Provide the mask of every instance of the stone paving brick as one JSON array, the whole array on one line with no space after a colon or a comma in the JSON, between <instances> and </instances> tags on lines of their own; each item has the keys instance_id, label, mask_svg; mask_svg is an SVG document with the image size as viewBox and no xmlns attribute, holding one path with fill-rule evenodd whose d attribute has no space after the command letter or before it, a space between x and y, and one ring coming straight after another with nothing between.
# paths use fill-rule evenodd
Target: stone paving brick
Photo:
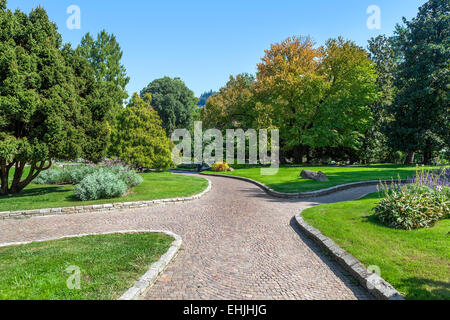
<instances>
[{"instance_id":1,"label":"stone paving brick","mask_svg":"<svg viewBox=\"0 0 450 320\"><path fill-rule=\"evenodd\" d=\"M212 182L212 190L201 199L190 202L157 205L150 207L95 213L37 217L24 220L0 220L0 243L36 240L67 235L135 229L158 229L169 230L183 237L183 245L176 258L159 278L145 298L158 300L183 299L281 299L285 300L314 299L374 299L366 289L358 285L354 278L334 261L330 260L317 245L301 232L293 218L301 209L315 205L356 199L370 192L377 191L374 186L360 187L313 199L282 199L271 197L258 187L247 182L218 177L208 177Z\"/></svg>"}]
</instances>

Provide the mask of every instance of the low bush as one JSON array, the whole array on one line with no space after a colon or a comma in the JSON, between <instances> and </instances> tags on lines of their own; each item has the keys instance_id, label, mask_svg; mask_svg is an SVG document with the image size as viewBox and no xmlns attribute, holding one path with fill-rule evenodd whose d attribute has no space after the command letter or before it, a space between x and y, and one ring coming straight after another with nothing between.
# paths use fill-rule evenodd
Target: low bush
<instances>
[{"instance_id":1,"label":"low bush","mask_svg":"<svg viewBox=\"0 0 450 320\"><path fill-rule=\"evenodd\" d=\"M38 177L34 180L34 183L44 185L54 185L71 184L71 179L67 171L66 171L61 168L51 168L51 169L41 172Z\"/></svg>"},{"instance_id":2,"label":"low bush","mask_svg":"<svg viewBox=\"0 0 450 320\"><path fill-rule=\"evenodd\" d=\"M407 185L401 187L400 180L398 184L392 183L391 188L386 184L380 184L381 190L384 194L384 198L374 209L374 213L380 222L392 228L409 230L430 227L436 222L444 218L450 218L450 185L448 185L448 180L443 179L442 173L434 173L423 170L417 172L416 177Z\"/></svg>"},{"instance_id":3,"label":"low bush","mask_svg":"<svg viewBox=\"0 0 450 320\"><path fill-rule=\"evenodd\" d=\"M119 175L110 171L104 169L100 169L93 173L86 176L76 187L74 191L74 194L76 198L83 201L115 198L123 196L127 192L128 188L127 184L122 180Z\"/></svg>"},{"instance_id":4,"label":"low bush","mask_svg":"<svg viewBox=\"0 0 450 320\"><path fill-rule=\"evenodd\" d=\"M133 170L124 166L119 165L114 167L98 166L76 166L61 168L56 167L43 172L35 179L35 183L40 184L60 185L65 184L71 184L76 185L74 192L76 198L83 201L113 198L122 196L130 189L143 183L143 178Z\"/></svg>"}]
</instances>

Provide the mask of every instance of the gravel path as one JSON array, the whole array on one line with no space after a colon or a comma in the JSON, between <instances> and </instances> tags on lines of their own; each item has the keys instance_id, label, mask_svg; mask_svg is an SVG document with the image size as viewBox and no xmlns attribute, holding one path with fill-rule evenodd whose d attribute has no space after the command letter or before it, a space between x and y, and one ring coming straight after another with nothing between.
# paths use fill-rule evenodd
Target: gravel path
<instances>
[{"instance_id":1,"label":"gravel path","mask_svg":"<svg viewBox=\"0 0 450 320\"><path fill-rule=\"evenodd\" d=\"M328 259L319 248L299 231L293 218L301 209L315 205L356 199L376 189L372 186L343 191L332 195L312 199L290 200L278 199L267 195L255 185L246 182L220 177L208 177L212 182L212 190L201 199L191 202L156 206L147 208L101 213L32 218L24 220L0 220L0 243L32 240L84 233L116 231L134 229L165 229L179 234L183 239L183 246L177 258L160 277L148 294L147 299L290 299L369 299L373 298L350 275L334 262Z\"/></svg>"}]
</instances>

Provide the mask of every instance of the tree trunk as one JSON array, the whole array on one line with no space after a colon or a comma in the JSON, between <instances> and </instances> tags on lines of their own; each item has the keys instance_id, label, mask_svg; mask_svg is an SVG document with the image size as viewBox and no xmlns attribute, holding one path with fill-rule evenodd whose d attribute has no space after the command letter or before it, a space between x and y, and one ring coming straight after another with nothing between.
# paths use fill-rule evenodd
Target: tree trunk
<instances>
[{"instance_id":1,"label":"tree trunk","mask_svg":"<svg viewBox=\"0 0 450 320\"><path fill-rule=\"evenodd\" d=\"M432 159L432 151L428 150L424 152L424 156L423 163L425 165L431 165Z\"/></svg>"},{"instance_id":2,"label":"tree trunk","mask_svg":"<svg viewBox=\"0 0 450 320\"><path fill-rule=\"evenodd\" d=\"M2 169L1 178L2 182L1 187L0 194L4 195L13 194L18 194L36 178L39 174L41 172L50 168L53 162L50 159L48 166L45 165L46 161L44 160L39 163L39 165L35 162L31 164L30 171L25 179L23 181L22 178L26 162L16 162L14 176L10 186L8 186L9 182L8 180L9 170L13 165L7 165L5 170L2 164L1 171Z\"/></svg>"},{"instance_id":3,"label":"tree trunk","mask_svg":"<svg viewBox=\"0 0 450 320\"><path fill-rule=\"evenodd\" d=\"M294 164L302 164L303 160L304 151L303 146L299 145L301 146L297 146L294 148L294 152L293 156L294 160Z\"/></svg>"},{"instance_id":4,"label":"tree trunk","mask_svg":"<svg viewBox=\"0 0 450 320\"><path fill-rule=\"evenodd\" d=\"M415 152L409 152L407 156L405 161L405 165L410 165L414 164Z\"/></svg>"}]
</instances>

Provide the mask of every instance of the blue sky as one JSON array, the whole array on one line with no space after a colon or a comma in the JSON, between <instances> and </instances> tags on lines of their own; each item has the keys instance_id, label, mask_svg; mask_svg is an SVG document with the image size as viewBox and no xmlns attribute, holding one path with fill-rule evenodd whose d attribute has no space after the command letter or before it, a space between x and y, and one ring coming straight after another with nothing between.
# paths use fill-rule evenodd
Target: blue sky
<instances>
[{"instance_id":1,"label":"blue sky","mask_svg":"<svg viewBox=\"0 0 450 320\"><path fill-rule=\"evenodd\" d=\"M88 32L95 34L104 29L116 35L124 53L123 62L131 79L127 89L129 93L139 91L153 80L164 76L179 77L198 95L211 89L217 90L226 83L230 75L245 72L254 73L258 63L271 43L279 42L290 36L297 35L309 35L319 44L323 44L328 38L340 36L353 40L359 45L366 47L368 39L379 34L392 34L396 23L400 23L403 16L409 19L417 14L418 7L427 2L423 0L291 0L287 1L245 0L208 1L198 0L171 1L137 0L121 1L115 0L8 0L8 7L28 12L39 4L47 10L51 20L57 24L65 42L77 45L84 34ZM81 10L81 30L70 30L65 26L69 15L66 11L69 5L78 5ZM381 10L381 30L369 30L365 24L370 15L365 12L370 5L377 5Z\"/></svg>"}]
</instances>

